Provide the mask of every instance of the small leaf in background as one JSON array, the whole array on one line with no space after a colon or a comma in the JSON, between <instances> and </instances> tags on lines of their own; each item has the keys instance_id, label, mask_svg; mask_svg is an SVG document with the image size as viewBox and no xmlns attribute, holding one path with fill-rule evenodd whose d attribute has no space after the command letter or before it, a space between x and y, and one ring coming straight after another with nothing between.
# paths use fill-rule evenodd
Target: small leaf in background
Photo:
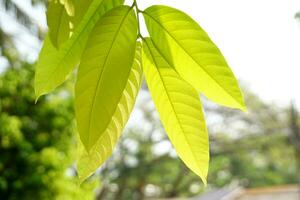
<instances>
[{"instance_id":1,"label":"small leaf in background","mask_svg":"<svg viewBox=\"0 0 300 200\"><path fill-rule=\"evenodd\" d=\"M103 164L111 155L116 144L120 136L134 106L136 97L138 93L141 86L142 78L141 53L141 46L139 42L136 50L134 62L131 69L130 74L120 100L118 104L117 108L112 117L107 129L102 135L97 142L90 151L88 154L80 140L78 140L78 161L77 166L80 182L82 182L93 173L95 172L97 168Z\"/></svg>"},{"instance_id":2,"label":"small leaf in background","mask_svg":"<svg viewBox=\"0 0 300 200\"><path fill-rule=\"evenodd\" d=\"M36 67L35 82L35 92L37 99L41 96L50 92L65 81L72 70L79 64L81 57L82 53L84 49L90 33L93 29L98 20L110 9L123 4L124 0L93 0L86 13L83 18L75 29L70 39L61 46L58 51L51 43L49 36L45 38L44 44L40 53L38 62Z\"/></svg>"},{"instance_id":3,"label":"small leaf in background","mask_svg":"<svg viewBox=\"0 0 300 200\"><path fill-rule=\"evenodd\" d=\"M143 50L142 59L145 76L152 98L159 113L161 120L168 135L179 156L187 166L199 176L206 185L206 180L208 171L209 159L209 154L208 135L199 95L194 88L180 77L174 69L172 65L166 61L155 47L150 38L143 41Z\"/></svg>"},{"instance_id":4,"label":"small leaf in background","mask_svg":"<svg viewBox=\"0 0 300 200\"><path fill-rule=\"evenodd\" d=\"M184 13L176 9L165 6L151 6L144 11L143 13L148 30L153 42L166 60L172 64L181 77L194 86L197 90L205 95L212 100L222 105L243 110L245 110L244 100L237 81L221 53L205 32L194 20Z\"/></svg>"},{"instance_id":5,"label":"small leaf in background","mask_svg":"<svg viewBox=\"0 0 300 200\"><path fill-rule=\"evenodd\" d=\"M79 67L75 89L75 106L78 129L81 141L88 152L103 135L106 132L111 120L120 120L112 118L119 104L130 73L135 53L137 34L137 23L136 16L133 9L127 6L121 6L111 10L102 17L95 27L91 34L85 50L82 57L81 63Z\"/></svg>"}]
</instances>

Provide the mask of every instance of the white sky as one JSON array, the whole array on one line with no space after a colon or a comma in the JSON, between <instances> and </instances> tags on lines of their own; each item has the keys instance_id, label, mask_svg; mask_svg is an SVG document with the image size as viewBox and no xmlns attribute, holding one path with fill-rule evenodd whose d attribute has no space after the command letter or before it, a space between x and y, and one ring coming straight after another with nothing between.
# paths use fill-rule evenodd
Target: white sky
<instances>
[{"instance_id":1,"label":"white sky","mask_svg":"<svg viewBox=\"0 0 300 200\"><path fill-rule=\"evenodd\" d=\"M282 103L287 103L292 99L296 99L299 106L300 102L300 22L294 19L295 13L300 10L300 0L155 0L140 0L140 2L152 2L166 4L180 9L191 15L208 33L213 40L222 51L235 74L238 78L248 83L251 89L267 100Z\"/></svg>"},{"instance_id":2,"label":"white sky","mask_svg":"<svg viewBox=\"0 0 300 200\"><path fill-rule=\"evenodd\" d=\"M247 83L252 90L260 95L263 99L280 103L288 103L292 99L296 99L300 106L300 22L294 19L295 12L300 11L300 0L138 0L141 8L146 8L147 5L156 4L166 4L180 9L191 15L208 33L213 40L221 50L227 59L236 76ZM30 11L31 15L36 18L45 26L45 20L42 8L34 11ZM33 51L31 46L29 57L34 57L38 53ZM24 0L15 0L25 7L24 8L28 9ZM0 10L0 23L4 19ZM8 29L13 25L7 25ZM32 43L26 39L26 42ZM35 45L34 41L31 45Z\"/></svg>"}]
</instances>

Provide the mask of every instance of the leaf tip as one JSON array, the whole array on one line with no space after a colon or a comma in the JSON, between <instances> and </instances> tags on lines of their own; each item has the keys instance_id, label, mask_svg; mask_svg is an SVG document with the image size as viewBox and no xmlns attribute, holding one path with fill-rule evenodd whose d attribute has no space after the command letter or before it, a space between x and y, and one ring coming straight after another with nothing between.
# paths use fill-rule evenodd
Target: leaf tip
<instances>
[{"instance_id":1,"label":"leaf tip","mask_svg":"<svg viewBox=\"0 0 300 200\"><path fill-rule=\"evenodd\" d=\"M39 99L42 95L38 92L37 91L36 89L35 92L35 103L36 105Z\"/></svg>"},{"instance_id":2,"label":"leaf tip","mask_svg":"<svg viewBox=\"0 0 300 200\"><path fill-rule=\"evenodd\" d=\"M37 90L37 88L35 88L35 104L37 104L37 103L40 98L40 97L44 95L43 93Z\"/></svg>"},{"instance_id":3,"label":"leaf tip","mask_svg":"<svg viewBox=\"0 0 300 200\"><path fill-rule=\"evenodd\" d=\"M78 184L81 185L83 184L88 177L84 176L78 175Z\"/></svg>"},{"instance_id":4,"label":"leaf tip","mask_svg":"<svg viewBox=\"0 0 300 200\"><path fill-rule=\"evenodd\" d=\"M35 104L37 104L39 97L36 97L35 102Z\"/></svg>"},{"instance_id":5,"label":"leaf tip","mask_svg":"<svg viewBox=\"0 0 300 200\"><path fill-rule=\"evenodd\" d=\"M206 179L202 178L202 181L205 187L207 187L207 179L205 178Z\"/></svg>"},{"instance_id":6,"label":"leaf tip","mask_svg":"<svg viewBox=\"0 0 300 200\"><path fill-rule=\"evenodd\" d=\"M79 185L83 184L86 181L93 175L96 170L97 169L93 170L92 169L86 166L87 162L82 162L82 160L81 159L77 160L77 173L78 181Z\"/></svg>"},{"instance_id":7,"label":"leaf tip","mask_svg":"<svg viewBox=\"0 0 300 200\"><path fill-rule=\"evenodd\" d=\"M241 109L243 112L248 113L248 110L245 104Z\"/></svg>"},{"instance_id":8,"label":"leaf tip","mask_svg":"<svg viewBox=\"0 0 300 200\"><path fill-rule=\"evenodd\" d=\"M84 175L84 177L78 170L77 181L76 180L78 187L82 186L87 180L91 175L87 176Z\"/></svg>"},{"instance_id":9,"label":"leaf tip","mask_svg":"<svg viewBox=\"0 0 300 200\"><path fill-rule=\"evenodd\" d=\"M200 173L201 174L196 174L199 176L203 183L205 187L207 187L207 183L208 185L207 180L207 172L206 174Z\"/></svg>"},{"instance_id":10,"label":"leaf tip","mask_svg":"<svg viewBox=\"0 0 300 200\"><path fill-rule=\"evenodd\" d=\"M243 99L243 101L239 103L239 105L238 109L246 113L248 113L248 110L246 105L244 101Z\"/></svg>"}]
</instances>

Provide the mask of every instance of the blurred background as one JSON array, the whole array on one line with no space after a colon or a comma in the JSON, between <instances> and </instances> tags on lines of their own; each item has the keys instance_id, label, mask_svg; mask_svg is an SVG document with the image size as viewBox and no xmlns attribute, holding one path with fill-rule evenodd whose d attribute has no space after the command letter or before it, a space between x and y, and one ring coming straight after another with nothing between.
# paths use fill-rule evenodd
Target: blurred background
<instances>
[{"instance_id":1,"label":"blurred background","mask_svg":"<svg viewBox=\"0 0 300 200\"><path fill-rule=\"evenodd\" d=\"M221 107L203 98L210 137L211 158L207 188L202 184L201 180L178 159L162 127L147 89L143 87L128 125L111 158L98 170L96 174L83 184L79 186L76 174L76 132L73 105L73 77L55 92L41 98L36 105L33 86L34 68L43 39L47 30L44 13L46 1L40 0L0 0L0 199L9 200L23 199L70 200L74 199L93 200L131 200L155 199L234 200L270 199L275 200L300 199L300 94L299 90L300 58L300 14L296 14L300 7L300 1L267 0L263 1L255 0L192 0L186 1L174 0L140 1L141 8L154 3L161 3L173 6L185 11L204 27L223 52L236 75L240 80L248 109L248 114Z\"/></svg>"}]
</instances>

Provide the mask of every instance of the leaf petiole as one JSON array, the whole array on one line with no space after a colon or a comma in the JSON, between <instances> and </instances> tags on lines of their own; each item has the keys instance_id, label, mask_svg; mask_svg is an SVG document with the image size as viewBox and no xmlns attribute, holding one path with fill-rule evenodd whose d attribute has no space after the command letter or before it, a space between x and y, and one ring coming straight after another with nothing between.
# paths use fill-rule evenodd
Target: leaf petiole
<instances>
[{"instance_id":1,"label":"leaf petiole","mask_svg":"<svg viewBox=\"0 0 300 200\"><path fill-rule=\"evenodd\" d=\"M132 8L133 7L134 7L136 12L136 16L138 25L138 38L143 39L143 36L141 35L140 26L139 13L143 13L143 11L139 9L138 5L136 0L133 0Z\"/></svg>"}]
</instances>

